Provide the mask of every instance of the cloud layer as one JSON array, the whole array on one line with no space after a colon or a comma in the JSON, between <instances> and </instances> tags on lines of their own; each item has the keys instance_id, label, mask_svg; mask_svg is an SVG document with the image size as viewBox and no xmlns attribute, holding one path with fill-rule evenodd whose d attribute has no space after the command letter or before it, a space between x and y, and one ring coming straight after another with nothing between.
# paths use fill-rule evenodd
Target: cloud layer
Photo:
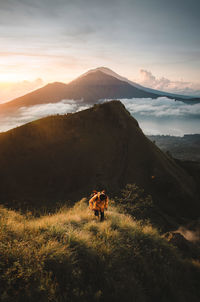
<instances>
[{"instance_id":1,"label":"cloud layer","mask_svg":"<svg viewBox=\"0 0 200 302\"><path fill-rule=\"evenodd\" d=\"M185 134L200 134L200 104L189 105L179 101L175 101L166 97L161 97L157 99L146 98L140 99L123 99L121 100L131 114L133 116L137 119L141 128L146 135L165 135L182 136Z\"/></svg>"},{"instance_id":2,"label":"cloud layer","mask_svg":"<svg viewBox=\"0 0 200 302\"><path fill-rule=\"evenodd\" d=\"M121 99L122 102L130 112L138 121L144 133L150 135L155 134L160 134L180 136L187 134L200 133L200 104L190 105L164 97L161 97L157 99ZM58 103L52 103L21 108L13 115L8 116L0 115L0 132L6 131L13 128L34 120L50 115L57 114L63 114L75 112L87 109L90 105L85 104L81 101L75 102L72 100L64 100Z\"/></svg>"},{"instance_id":3,"label":"cloud layer","mask_svg":"<svg viewBox=\"0 0 200 302\"><path fill-rule=\"evenodd\" d=\"M200 103L192 105L187 104L179 101L175 101L166 97L160 97L156 99L147 98L143 98L123 99L121 100L126 107L131 113L132 115L137 114L141 116L160 118L166 117L170 118L175 117L185 117L183 118L194 117L192 118L200 117Z\"/></svg>"},{"instance_id":4,"label":"cloud layer","mask_svg":"<svg viewBox=\"0 0 200 302\"><path fill-rule=\"evenodd\" d=\"M30 107L23 107L18 110L17 111L14 115L1 115L0 113L0 132L3 132L22 125L24 124L38 119L44 117L51 115L58 114L64 114L68 113L77 112L88 108L88 106L81 103L83 102L76 102L76 103L72 100L64 100L58 103L52 103L32 106Z\"/></svg>"}]
</instances>

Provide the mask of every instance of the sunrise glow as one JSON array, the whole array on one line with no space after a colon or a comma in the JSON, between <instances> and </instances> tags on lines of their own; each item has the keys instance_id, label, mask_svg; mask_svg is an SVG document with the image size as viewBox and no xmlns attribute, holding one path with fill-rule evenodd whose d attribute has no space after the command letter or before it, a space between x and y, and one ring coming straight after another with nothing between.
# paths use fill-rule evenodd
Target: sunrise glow
<instances>
[{"instance_id":1,"label":"sunrise glow","mask_svg":"<svg viewBox=\"0 0 200 302\"><path fill-rule=\"evenodd\" d=\"M8 95L1 83L10 83L11 90L14 83L19 83L20 90L19 95L23 92L23 81L35 82L39 77L44 84L57 81L67 83L90 69L102 66L106 66L132 80L152 88L175 92L189 93L191 95L200 95L200 66L199 13L199 1L173 1L172 6L168 1L146 0L123 1L113 0L106 2L96 1L42 1L36 0L33 4L30 0L24 1L2 0L0 4L0 87L0 102L14 98L17 94L17 89Z\"/></svg>"}]
</instances>

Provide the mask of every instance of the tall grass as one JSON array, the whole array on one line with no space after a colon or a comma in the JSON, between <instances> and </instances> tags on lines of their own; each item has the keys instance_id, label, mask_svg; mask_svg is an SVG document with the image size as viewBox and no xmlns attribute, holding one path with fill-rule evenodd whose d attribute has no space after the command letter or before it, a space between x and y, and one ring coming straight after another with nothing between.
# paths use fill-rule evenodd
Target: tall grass
<instances>
[{"instance_id":1,"label":"tall grass","mask_svg":"<svg viewBox=\"0 0 200 302\"><path fill-rule=\"evenodd\" d=\"M171 247L159 234L156 229L147 224L145 225L135 221L128 215L120 213L115 206L111 206L105 214L107 219L101 224L89 209L85 198L70 209L62 208L55 214L35 218L29 214L25 215L0 207L0 301L102 301L166 301L175 302L200 301L200 291L198 286L200 275L199 263L191 263L184 260L179 256L175 248Z\"/></svg>"}]
</instances>

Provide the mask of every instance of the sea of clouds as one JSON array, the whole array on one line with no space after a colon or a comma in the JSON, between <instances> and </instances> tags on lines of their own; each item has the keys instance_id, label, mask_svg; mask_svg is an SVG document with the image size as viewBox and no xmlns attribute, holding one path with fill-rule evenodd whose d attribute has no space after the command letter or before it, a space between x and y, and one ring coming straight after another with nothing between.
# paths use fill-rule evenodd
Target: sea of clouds
<instances>
[{"instance_id":1,"label":"sea of clouds","mask_svg":"<svg viewBox=\"0 0 200 302\"><path fill-rule=\"evenodd\" d=\"M121 99L122 102L130 112L138 121L141 128L146 135L165 135L180 136L184 136L184 134L200 134L200 103L192 105L188 104L165 97L160 97L156 99L147 98L129 99Z\"/></svg>"},{"instance_id":2,"label":"sea of clouds","mask_svg":"<svg viewBox=\"0 0 200 302\"><path fill-rule=\"evenodd\" d=\"M135 114L139 114L140 116L144 116L160 118L167 117L171 118L172 117L200 117L200 103L192 105L187 104L180 101L176 101L172 99L170 99L166 97L160 97L156 99L146 98L123 99L121 100L126 107L133 115Z\"/></svg>"},{"instance_id":3,"label":"sea of clouds","mask_svg":"<svg viewBox=\"0 0 200 302\"><path fill-rule=\"evenodd\" d=\"M121 101L135 118L138 120L140 126L145 134L150 135L169 135L182 136L185 134L189 134L200 133L200 104L189 105L179 101L175 101L165 97L161 97L157 99L145 98L121 99ZM70 100L62 100L61 102L38 105L27 107L22 107L16 111L14 115L2 115L0 112L0 132L3 132L29 122L49 115L58 114L64 114L76 112L89 108L91 105L84 104L82 100L78 101Z\"/></svg>"},{"instance_id":4,"label":"sea of clouds","mask_svg":"<svg viewBox=\"0 0 200 302\"><path fill-rule=\"evenodd\" d=\"M71 113L80 111L88 108L89 106L82 103L82 101L67 100L63 100L57 103L50 103L32 106L19 108L15 113L16 114L9 114L11 115L6 114L4 115L0 113L0 132L4 132L11 129L22 125L27 123L50 115Z\"/></svg>"}]
</instances>

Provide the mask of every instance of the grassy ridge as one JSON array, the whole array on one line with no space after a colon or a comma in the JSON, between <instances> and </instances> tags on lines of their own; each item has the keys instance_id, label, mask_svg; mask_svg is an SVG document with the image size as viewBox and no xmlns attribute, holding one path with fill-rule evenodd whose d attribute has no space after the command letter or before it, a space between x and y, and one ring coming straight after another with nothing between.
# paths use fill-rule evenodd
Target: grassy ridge
<instances>
[{"instance_id":1,"label":"grassy ridge","mask_svg":"<svg viewBox=\"0 0 200 302\"><path fill-rule=\"evenodd\" d=\"M200 269L198 263L193 263L181 259L176 250L163 239L156 230L149 225L142 225L127 215L119 213L113 204L106 213L106 220L100 224L88 209L87 201L83 199L70 209L64 208L52 215L35 218L29 213L24 215L1 207L0 212L0 301L91 301L156 301L179 301L183 302L190 301L200 301L200 291L198 287L198 281L200 277Z\"/></svg>"}]
</instances>

